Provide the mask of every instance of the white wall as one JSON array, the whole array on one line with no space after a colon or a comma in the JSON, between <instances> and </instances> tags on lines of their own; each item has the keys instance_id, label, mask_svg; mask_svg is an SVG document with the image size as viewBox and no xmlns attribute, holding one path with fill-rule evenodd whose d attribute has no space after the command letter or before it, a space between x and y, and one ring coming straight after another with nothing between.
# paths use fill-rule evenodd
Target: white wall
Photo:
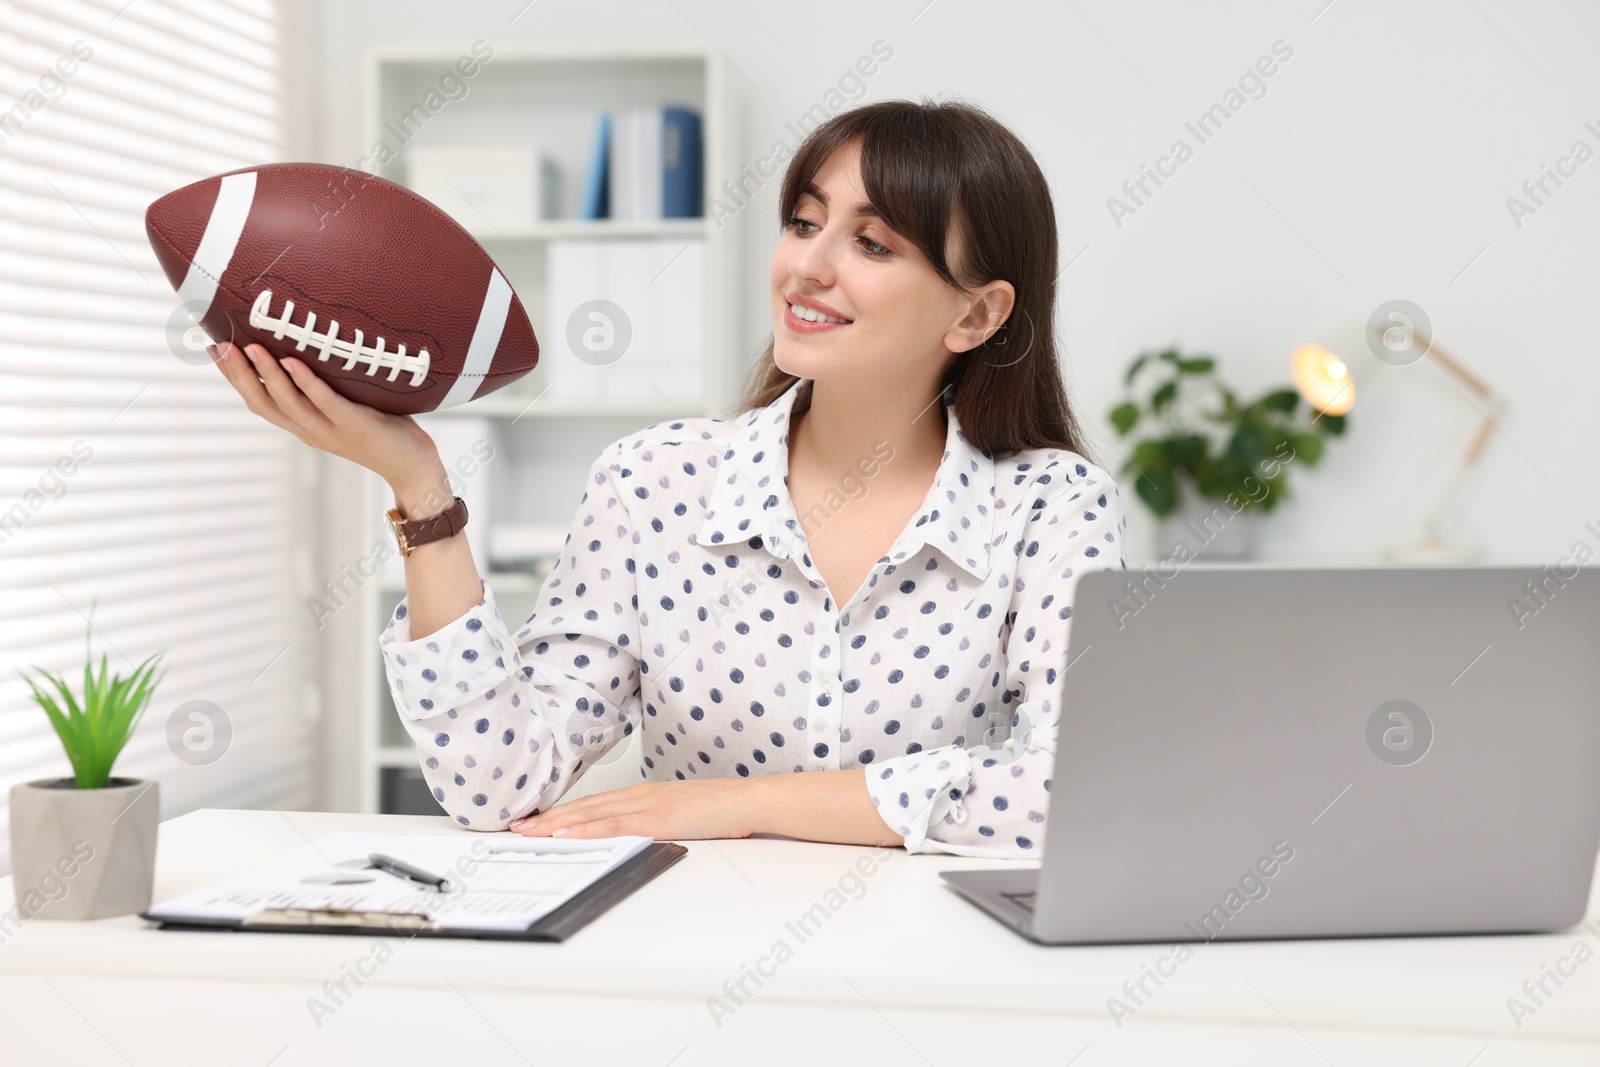
<instances>
[{"instance_id":1,"label":"white wall","mask_svg":"<svg viewBox=\"0 0 1600 1067\"><path fill-rule=\"evenodd\" d=\"M1505 200L1581 138L1600 151L1597 64L1600 9L1548 2L1426 0L1271 3L951 2L752 4L646 0L586 3L338 1L314 5L300 25L321 55L310 58L317 157L350 165L365 149L360 122L361 51L371 45L527 44L546 41L709 40L732 64L744 159L754 162L849 69L880 38L894 54L867 83L862 100L947 94L984 104L1033 148L1054 186L1064 263L1062 310L1068 383L1105 462L1120 466L1105 413L1120 397L1120 373L1137 350L1172 343L1218 355L1227 378L1246 394L1287 381L1287 353L1304 341L1324 342L1350 360L1360 391L1348 441L1333 443L1320 469L1295 472L1294 499L1270 517L1261 534L1264 557L1361 556L1413 535L1478 422L1471 406L1428 361L1404 368L1382 364L1364 349L1360 328L1377 303L1402 296L1427 309L1441 343L1504 394L1509 405L1466 499L1465 516L1494 562L1546 563L1565 553L1600 513L1600 480L1584 438L1600 383L1587 313L1598 286L1593 241L1600 215L1600 161L1589 162L1536 214L1514 225ZM768 334L766 268L777 234L775 177L736 219L747 258L741 333L752 356ZM1213 140L1201 145L1184 128L1279 39L1294 53ZM1106 201L1182 136L1196 153L1135 215L1115 225ZM1129 504L1137 555L1151 548L1148 512ZM708 191L735 176L707 174Z\"/></svg>"}]
</instances>

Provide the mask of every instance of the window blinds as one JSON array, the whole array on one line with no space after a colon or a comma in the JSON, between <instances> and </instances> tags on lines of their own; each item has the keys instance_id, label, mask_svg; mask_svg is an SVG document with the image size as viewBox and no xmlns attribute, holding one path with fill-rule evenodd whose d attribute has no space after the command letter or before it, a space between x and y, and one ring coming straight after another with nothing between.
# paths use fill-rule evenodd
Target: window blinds
<instances>
[{"instance_id":1,"label":"window blinds","mask_svg":"<svg viewBox=\"0 0 1600 1067\"><path fill-rule=\"evenodd\" d=\"M308 688L314 643L305 604L306 485L316 460L300 443L249 413L205 355L183 348L177 301L146 242L142 212L160 194L213 173L281 158L279 32L268 0L0 0L0 874L9 869L7 796L13 783L73 773L55 734L18 671L39 665L80 686L92 603L93 658L125 676L157 650L167 673L113 773L160 781L163 819L203 806L306 808L315 798L315 702Z\"/></svg>"}]
</instances>

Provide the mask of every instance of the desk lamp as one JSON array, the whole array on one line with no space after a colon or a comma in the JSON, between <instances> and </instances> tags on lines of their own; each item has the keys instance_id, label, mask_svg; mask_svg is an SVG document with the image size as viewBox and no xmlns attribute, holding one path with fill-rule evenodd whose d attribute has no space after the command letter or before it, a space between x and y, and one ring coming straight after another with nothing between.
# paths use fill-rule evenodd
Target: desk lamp
<instances>
[{"instance_id":1,"label":"desk lamp","mask_svg":"<svg viewBox=\"0 0 1600 1067\"><path fill-rule=\"evenodd\" d=\"M1442 495L1424 522L1423 536L1414 543L1386 548L1384 558L1389 562L1466 562L1481 557L1481 546L1450 540L1443 532L1445 518L1468 472L1479 462L1483 450L1495 428L1494 418L1504 406L1488 385L1442 349L1433 337L1419 338L1426 354L1434 358L1446 373L1458 380L1484 401L1490 412L1483 415L1483 422L1446 484ZM1298 392L1319 414L1342 415L1354 404L1355 392L1347 363L1320 345L1304 344L1291 354L1291 370ZM1373 326L1376 343L1382 343L1382 330Z\"/></svg>"}]
</instances>

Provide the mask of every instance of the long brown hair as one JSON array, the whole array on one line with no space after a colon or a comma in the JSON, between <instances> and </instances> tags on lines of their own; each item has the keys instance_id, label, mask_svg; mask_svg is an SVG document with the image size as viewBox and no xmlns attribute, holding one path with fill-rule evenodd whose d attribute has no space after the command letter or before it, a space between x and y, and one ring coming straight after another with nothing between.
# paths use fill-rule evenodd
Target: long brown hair
<instances>
[{"instance_id":1,"label":"long brown hair","mask_svg":"<svg viewBox=\"0 0 1600 1067\"><path fill-rule=\"evenodd\" d=\"M1054 209L1048 185L1033 156L1014 134L976 105L963 102L935 103L903 100L877 102L842 112L815 128L802 144L787 168L779 202L779 225L792 215L802 191L836 149L859 138L863 187L888 228L913 243L945 282L967 295L990 280L1007 280L1015 289L1015 303L1004 327L980 345L952 359L941 381L941 394L953 408L965 436L976 448L991 455L1030 448L1066 449L1090 459L1059 373L1054 314L1058 251ZM774 363L772 336L749 374L738 409L741 413L769 405L799 379ZM954 269L945 259L945 243L952 224L961 236L963 255Z\"/></svg>"}]
</instances>

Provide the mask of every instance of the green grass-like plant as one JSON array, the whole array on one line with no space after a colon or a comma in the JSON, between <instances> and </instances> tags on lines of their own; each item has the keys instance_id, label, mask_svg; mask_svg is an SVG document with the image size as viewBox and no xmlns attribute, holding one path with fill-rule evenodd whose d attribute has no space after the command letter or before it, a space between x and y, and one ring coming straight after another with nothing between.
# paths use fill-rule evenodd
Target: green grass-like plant
<instances>
[{"instance_id":1,"label":"green grass-like plant","mask_svg":"<svg viewBox=\"0 0 1600 1067\"><path fill-rule=\"evenodd\" d=\"M34 698L48 715L74 770L77 789L105 788L113 764L129 740L165 671L156 677L153 670L163 653L155 653L125 679L119 674L108 677L107 657L103 654L97 675L94 670L86 631L86 658L81 703L62 677L34 665L34 669L53 686L61 701L25 673L21 674L33 692Z\"/></svg>"}]
</instances>

